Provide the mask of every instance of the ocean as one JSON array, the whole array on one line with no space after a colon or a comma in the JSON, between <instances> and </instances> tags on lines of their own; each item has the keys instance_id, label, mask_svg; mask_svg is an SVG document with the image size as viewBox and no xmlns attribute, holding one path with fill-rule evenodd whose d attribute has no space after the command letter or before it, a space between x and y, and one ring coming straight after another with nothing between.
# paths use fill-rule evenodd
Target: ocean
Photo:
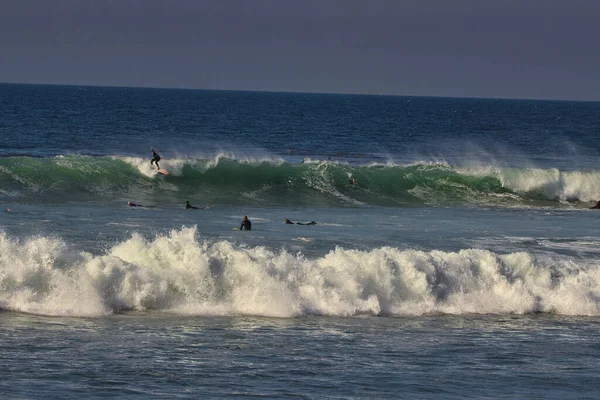
<instances>
[{"instance_id":1,"label":"ocean","mask_svg":"<svg viewBox=\"0 0 600 400\"><path fill-rule=\"evenodd\" d=\"M0 362L2 398L302 398L321 399L414 398L596 398L600 385L600 210L590 208L600 200L600 102L582 102L185 90L0 84ZM160 167L170 173L164 177L150 164L152 148L161 156ZM239 230L243 215L252 222L252 231ZM186 200L200 209L184 209Z\"/></svg>"}]
</instances>

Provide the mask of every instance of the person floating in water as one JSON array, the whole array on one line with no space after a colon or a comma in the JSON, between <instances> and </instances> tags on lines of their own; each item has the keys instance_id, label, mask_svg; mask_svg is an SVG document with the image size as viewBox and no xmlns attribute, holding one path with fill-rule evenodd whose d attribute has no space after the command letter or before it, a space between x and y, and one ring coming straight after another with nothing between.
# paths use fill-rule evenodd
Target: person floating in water
<instances>
[{"instance_id":1,"label":"person floating in water","mask_svg":"<svg viewBox=\"0 0 600 400\"><path fill-rule=\"evenodd\" d=\"M356 178L350 178L349 180L349 184L353 185L357 183L357 182Z\"/></svg>"},{"instance_id":2,"label":"person floating in water","mask_svg":"<svg viewBox=\"0 0 600 400\"><path fill-rule=\"evenodd\" d=\"M596 205L592 207L589 208L591 209L600 209L600 201L598 201Z\"/></svg>"},{"instance_id":3,"label":"person floating in water","mask_svg":"<svg viewBox=\"0 0 600 400\"><path fill-rule=\"evenodd\" d=\"M210 207L206 205L205 206L201 207L192 206L189 202L190 201L186 201L185 208L186 209L207 209Z\"/></svg>"},{"instance_id":4,"label":"person floating in water","mask_svg":"<svg viewBox=\"0 0 600 400\"><path fill-rule=\"evenodd\" d=\"M198 209L198 207L193 206L188 202L190 201L186 201L185 208L186 209Z\"/></svg>"},{"instance_id":5,"label":"person floating in water","mask_svg":"<svg viewBox=\"0 0 600 400\"><path fill-rule=\"evenodd\" d=\"M247 216L244 216L241 223L239 230L251 230L251 222L248 218Z\"/></svg>"},{"instance_id":6,"label":"person floating in water","mask_svg":"<svg viewBox=\"0 0 600 400\"><path fill-rule=\"evenodd\" d=\"M128 201L127 205L130 207L140 207L153 208L156 206L150 205L146 205L136 204L130 201Z\"/></svg>"},{"instance_id":7,"label":"person floating in water","mask_svg":"<svg viewBox=\"0 0 600 400\"><path fill-rule=\"evenodd\" d=\"M189 202L190 201L186 201L185 208L186 209L207 209L210 207L206 205L205 206L201 207L192 206Z\"/></svg>"},{"instance_id":8,"label":"person floating in water","mask_svg":"<svg viewBox=\"0 0 600 400\"><path fill-rule=\"evenodd\" d=\"M296 222L296 223L286 218L285 220L284 218L284 223L287 224L307 225L315 225L318 224L314 221L311 221L306 223Z\"/></svg>"},{"instance_id":9,"label":"person floating in water","mask_svg":"<svg viewBox=\"0 0 600 400\"><path fill-rule=\"evenodd\" d=\"M151 164L156 163L157 169L160 170L160 167L158 163L161 159L161 158L158 153L155 152L154 149L151 149L153 158L152 157Z\"/></svg>"},{"instance_id":10,"label":"person floating in water","mask_svg":"<svg viewBox=\"0 0 600 400\"><path fill-rule=\"evenodd\" d=\"M300 225L314 225L318 224L314 221L309 221L311 222L303 223L298 222L295 224Z\"/></svg>"}]
</instances>

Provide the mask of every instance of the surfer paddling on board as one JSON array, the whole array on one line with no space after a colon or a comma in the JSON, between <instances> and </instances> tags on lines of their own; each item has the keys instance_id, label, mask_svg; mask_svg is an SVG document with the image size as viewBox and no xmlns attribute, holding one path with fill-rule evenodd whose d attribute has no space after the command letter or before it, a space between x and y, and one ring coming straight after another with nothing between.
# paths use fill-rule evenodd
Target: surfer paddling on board
<instances>
[{"instance_id":1,"label":"surfer paddling on board","mask_svg":"<svg viewBox=\"0 0 600 400\"><path fill-rule=\"evenodd\" d=\"M190 201L186 201L185 208L186 209L198 209L198 207L193 206L188 202Z\"/></svg>"},{"instance_id":2,"label":"surfer paddling on board","mask_svg":"<svg viewBox=\"0 0 600 400\"><path fill-rule=\"evenodd\" d=\"M156 163L157 169L158 170L160 170L160 167L158 163L161 159L161 158L158 153L155 152L154 149L151 149L153 158L152 157L151 164Z\"/></svg>"},{"instance_id":3,"label":"surfer paddling on board","mask_svg":"<svg viewBox=\"0 0 600 400\"><path fill-rule=\"evenodd\" d=\"M287 224L307 225L315 225L318 224L314 221L312 221L304 223L300 222L294 222L286 218L285 220L284 218L284 223Z\"/></svg>"},{"instance_id":4,"label":"surfer paddling on board","mask_svg":"<svg viewBox=\"0 0 600 400\"><path fill-rule=\"evenodd\" d=\"M207 209L210 207L205 205L206 206L200 207L192 206L189 201L186 201L185 208L186 209Z\"/></svg>"},{"instance_id":5,"label":"surfer paddling on board","mask_svg":"<svg viewBox=\"0 0 600 400\"><path fill-rule=\"evenodd\" d=\"M151 208L155 208L155 206L151 205L143 205L134 203L130 201L128 201L127 205L130 207L138 207Z\"/></svg>"}]
</instances>

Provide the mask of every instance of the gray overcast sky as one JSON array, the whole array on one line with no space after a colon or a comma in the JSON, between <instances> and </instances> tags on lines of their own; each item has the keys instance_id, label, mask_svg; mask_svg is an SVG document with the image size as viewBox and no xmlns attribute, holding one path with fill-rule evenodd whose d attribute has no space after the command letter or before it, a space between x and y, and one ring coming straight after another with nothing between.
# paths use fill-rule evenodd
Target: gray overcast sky
<instances>
[{"instance_id":1,"label":"gray overcast sky","mask_svg":"<svg viewBox=\"0 0 600 400\"><path fill-rule=\"evenodd\" d=\"M261 0L0 0L0 82L10 82L253 90L475 97L600 100L600 0Z\"/></svg>"}]
</instances>

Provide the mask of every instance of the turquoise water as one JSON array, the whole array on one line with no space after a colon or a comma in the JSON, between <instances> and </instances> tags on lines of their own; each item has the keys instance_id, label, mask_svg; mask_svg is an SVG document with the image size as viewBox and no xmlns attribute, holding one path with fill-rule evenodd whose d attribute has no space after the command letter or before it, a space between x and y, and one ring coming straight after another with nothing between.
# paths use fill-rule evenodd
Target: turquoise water
<instances>
[{"instance_id":1,"label":"turquoise water","mask_svg":"<svg viewBox=\"0 0 600 400\"><path fill-rule=\"evenodd\" d=\"M600 103L423 98L13 85L0 85L0 206L0 243L0 331L6 376L0 388L4 398L67 397L206 397L409 398L592 397L598 388L598 328L600 309L598 211L589 209L600 197L600 171L597 167ZM150 148L156 149L169 176L157 175L150 165ZM236 231L244 214L252 221L252 231ZM296 222L316 221L314 226L284 224L285 217ZM185 200L207 209L184 210ZM127 201L154 207L127 207Z\"/></svg>"}]
</instances>

